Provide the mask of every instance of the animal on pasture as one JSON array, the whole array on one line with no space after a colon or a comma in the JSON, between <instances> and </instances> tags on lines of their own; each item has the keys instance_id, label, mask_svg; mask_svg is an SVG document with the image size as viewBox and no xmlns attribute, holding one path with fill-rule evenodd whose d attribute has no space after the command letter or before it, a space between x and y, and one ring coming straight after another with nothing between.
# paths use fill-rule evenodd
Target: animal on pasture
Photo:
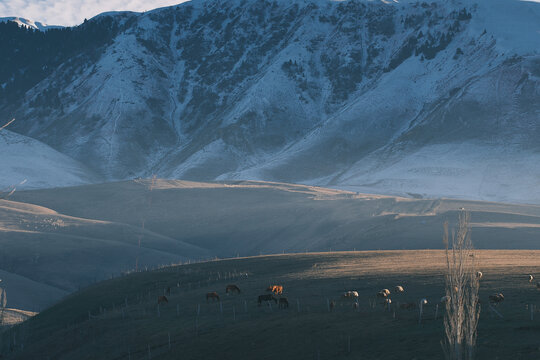
<instances>
[{"instance_id":1,"label":"animal on pasture","mask_svg":"<svg viewBox=\"0 0 540 360\"><path fill-rule=\"evenodd\" d=\"M214 300L220 301L220 298L217 292L208 292L206 295L206 301L208 302L209 299L212 299L212 301L216 301Z\"/></svg>"},{"instance_id":2,"label":"animal on pasture","mask_svg":"<svg viewBox=\"0 0 540 360\"><path fill-rule=\"evenodd\" d=\"M236 285L232 284L230 284L226 286L226 292L227 294L236 292L236 293L240 294L241 292L240 288Z\"/></svg>"},{"instance_id":3,"label":"animal on pasture","mask_svg":"<svg viewBox=\"0 0 540 360\"><path fill-rule=\"evenodd\" d=\"M283 292L283 286L279 285L271 285L265 290L274 293L276 295L281 295Z\"/></svg>"},{"instance_id":4,"label":"animal on pasture","mask_svg":"<svg viewBox=\"0 0 540 360\"><path fill-rule=\"evenodd\" d=\"M342 297L344 298L351 299L358 299L359 295L357 291L348 291L344 293L343 293Z\"/></svg>"},{"instance_id":5,"label":"animal on pasture","mask_svg":"<svg viewBox=\"0 0 540 360\"><path fill-rule=\"evenodd\" d=\"M404 292L404 288L402 286L398 285L399 286L395 286L394 291L396 293L402 293Z\"/></svg>"},{"instance_id":6,"label":"animal on pasture","mask_svg":"<svg viewBox=\"0 0 540 360\"><path fill-rule=\"evenodd\" d=\"M157 301L158 305L161 304L167 304L168 302L168 300L166 296L162 295L163 296L158 296Z\"/></svg>"},{"instance_id":7,"label":"animal on pasture","mask_svg":"<svg viewBox=\"0 0 540 360\"><path fill-rule=\"evenodd\" d=\"M269 302L267 301L273 301L277 304L278 303L278 299L271 294L265 294L263 295L259 295L258 298L258 305L260 306L263 301Z\"/></svg>"},{"instance_id":8,"label":"animal on pasture","mask_svg":"<svg viewBox=\"0 0 540 360\"><path fill-rule=\"evenodd\" d=\"M283 297L279 298L279 308L284 309L289 307L289 303L287 298L286 297Z\"/></svg>"},{"instance_id":9,"label":"animal on pasture","mask_svg":"<svg viewBox=\"0 0 540 360\"><path fill-rule=\"evenodd\" d=\"M489 296L489 300L492 304L496 305L504 301L504 295L501 293L497 293Z\"/></svg>"}]
</instances>

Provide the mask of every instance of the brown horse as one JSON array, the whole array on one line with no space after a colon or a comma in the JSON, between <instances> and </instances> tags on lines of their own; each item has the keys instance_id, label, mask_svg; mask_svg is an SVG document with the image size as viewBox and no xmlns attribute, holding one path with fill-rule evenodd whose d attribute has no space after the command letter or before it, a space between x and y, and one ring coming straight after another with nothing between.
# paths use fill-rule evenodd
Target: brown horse
<instances>
[{"instance_id":1,"label":"brown horse","mask_svg":"<svg viewBox=\"0 0 540 360\"><path fill-rule=\"evenodd\" d=\"M232 284L230 284L226 286L226 293L228 294L230 292L232 293L237 292L239 295L241 292L240 288L236 285Z\"/></svg>"},{"instance_id":2,"label":"brown horse","mask_svg":"<svg viewBox=\"0 0 540 360\"><path fill-rule=\"evenodd\" d=\"M266 294L264 295L260 295L258 298L258 306L260 306L263 301L271 301L273 300L276 304L278 303L278 299L276 298L271 294Z\"/></svg>"},{"instance_id":3,"label":"brown horse","mask_svg":"<svg viewBox=\"0 0 540 360\"><path fill-rule=\"evenodd\" d=\"M209 299L220 301L219 294L218 296L217 292L210 292L206 294L206 301L208 302Z\"/></svg>"},{"instance_id":4,"label":"brown horse","mask_svg":"<svg viewBox=\"0 0 540 360\"><path fill-rule=\"evenodd\" d=\"M289 303L287 298L285 297L281 297L279 300L279 308L284 309L289 307Z\"/></svg>"},{"instance_id":5,"label":"brown horse","mask_svg":"<svg viewBox=\"0 0 540 360\"><path fill-rule=\"evenodd\" d=\"M271 285L265 290L274 293L276 295L281 295L283 292L283 286L279 285Z\"/></svg>"},{"instance_id":6,"label":"brown horse","mask_svg":"<svg viewBox=\"0 0 540 360\"><path fill-rule=\"evenodd\" d=\"M496 305L504 301L504 297L502 293L498 293L498 294L489 295L489 302L495 305Z\"/></svg>"},{"instance_id":7,"label":"brown horse","mask_svg":"<svg viewBox=\"0 0 540 360\"><path fill-rule=\"evenodd\" d=\"M167 297L163 295L164 296L158 296L157 302L159 304L157 305L162 304L167 304L168 302L168 301Z\"/></svg>"}]
</instances>

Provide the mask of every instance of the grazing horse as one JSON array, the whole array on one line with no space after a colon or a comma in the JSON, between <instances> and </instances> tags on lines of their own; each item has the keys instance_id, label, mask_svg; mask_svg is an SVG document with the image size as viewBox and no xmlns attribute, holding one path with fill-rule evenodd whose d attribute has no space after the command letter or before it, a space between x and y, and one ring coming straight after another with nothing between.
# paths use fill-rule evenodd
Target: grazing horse
<instances>
[{"instance_id":1,"label":"grazing horse","mask_svg":"<svg viewBox=\"0 0 540 360\"><path fill-rule=\"evenodd\" d=\"M220 298L217 292L210 292L206 294L206 301L208 302L209 299L212 299L212 301L216 301L214 300L220 301Z\"/></svg>"},{"instance_id":2,"label":"grazing horse","mask_svg":"<svg viewBox=\"0 0 540 360\"><path fill-rule=\"evenodd\" d=\"M273 300L276 304L278 303L278 299L273 296L273 294L266 294L264 295L260 295L258 298L258 306L260 306L263 301L271 301Z\"/></svg>"},{"instance_id":3,"label":"grazing horse","mask_svg":"<svg viewBox=\"0 0 540 360\"><path fill-rule=\"evenodd\" d=\"M285 297L281 297L279 300L279 308L284 309L284 308L288 308L289 307L289 303L287 298Z\"/></svg>"},{"instance_id":4,"label":"grazing horse","mask_svg":"<svg viewBox=\"0 0 540 360\"><path fill-rule=\"evenodd\" d=\"M352 300L358 299L359 295L357 291L348 291L344 293L343 293L342 297L345 298L350 299L354 299Z\"/></svg>"},{"instance_id":5,"label":"grazing horse","mask_svg":"<svg viewBox=\"0 0 540 360\"><path fill-rule=\"evenodd\" d=\"M283 292L283 286L279 285L271 285L265 290L271 292L276 295L281 295Z\"/></svg>"},{"instance_id":6,"label":"grazing horse","mask_svg":"<svg viewBox=\"0 0 540 360\"><path fill-rule=\"evenodd\" d=\"M158 296L157 301L158 305L161 304L167 304L168 302L168 300L166 296L162 295L163 296Z\"/></svg>"},{"instance_id":7,"label":"grazing horse","mask_svg":"<svg viewBox=\"0 0 540 360\"><path fill-rule=\"evenodd\" d=\"M494 294L489 296L489 301L495 305L496 305L504 301L504 297L502 293L497 293L499 294Z\"/></svg>"},{"instance_id":8,"label":"grazing horse","mask_svg":"<svg viewBox=\"0 0 540 360\"><path fill-rule=\"evenodd\" d=\"M241 292L240 288L236 285L232 284L230 284L226 286L226 293L228 294L230 292L232 293L237 292L239 295Z\"/></svg>"}]
</instances>

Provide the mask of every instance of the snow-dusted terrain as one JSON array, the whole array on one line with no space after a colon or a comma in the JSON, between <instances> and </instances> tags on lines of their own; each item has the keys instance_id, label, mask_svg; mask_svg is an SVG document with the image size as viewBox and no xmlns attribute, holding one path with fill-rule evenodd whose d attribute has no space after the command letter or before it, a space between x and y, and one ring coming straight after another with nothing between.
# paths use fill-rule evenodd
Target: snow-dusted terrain
<instances>
[{"instance_id":1,"label":"snow-dusted terrain","mask_svg":"<svg viewBox=\"0 0 540 360\"><path fill-rule=\"evenodd\" d=\"M28 90L19 102L0 103L0 110L19 119L12 130L41 141L83 163L109 180L153 175L198 180L251 179L296 182L363 191L425 197L453 197L516 202L540 202L540 71L540 3L514 0L441 1L333 1L325 0L229 1L197 0L145 13L114 13L101 15L89 21L109 27L108 18L116 25L114 34L102 47L66 60Z\"/></svg>"},{"instance_id":2,"label":"snow-dusted terrain","mask_svg":"<svg viewBox=\"0 0 540 360\"><path fill-rule=\"evenodd\" d=\"M80 185L100 181L100 177L94 174L83 165L65 155L34 139L2 129L0 133L0 192L10 192L17 189L47 188Z\"/></svg>"},{"instance_id":3,"label":"snow-dusted terrain","mask_svg":"<svg viewBox=\"0 0 540 360\"><path fill-rule=\"evenodd\" d=\"M27 19L18 17L0 17L0 22L13 22L18 24L19 26L27 28L41 31L45 31L54 28L62 28L62 26L45 24L41 22L37 21L35 22L32 20Z\"/></svg>"}]
</instances>

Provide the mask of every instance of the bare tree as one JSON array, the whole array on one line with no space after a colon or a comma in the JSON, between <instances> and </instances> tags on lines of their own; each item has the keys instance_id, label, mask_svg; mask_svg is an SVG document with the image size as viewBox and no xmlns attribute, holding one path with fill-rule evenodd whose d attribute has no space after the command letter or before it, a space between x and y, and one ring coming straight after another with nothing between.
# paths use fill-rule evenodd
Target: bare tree
<instances>
[{"instance_id":1,"label":"bare tree","mask_svg":"<svg viewBox=\"0 0 540 360\"><path fill-rule=\"evenodd\" d=\"M441 342L446 360L470 360L474 359L477 334L477 328L480 311L478 292L479 288L479 279L475 270L475 256L470 235L470 214L463 210L459 216L459 222L456 230L452 231L451 245L449 244L448 223L444 224L444 236L443 240L445 244L447 265L445 281L446 297L450 300L446 302L446 314L444 319L445 333L445 339Z\"/></svg>"}]
</instances>

